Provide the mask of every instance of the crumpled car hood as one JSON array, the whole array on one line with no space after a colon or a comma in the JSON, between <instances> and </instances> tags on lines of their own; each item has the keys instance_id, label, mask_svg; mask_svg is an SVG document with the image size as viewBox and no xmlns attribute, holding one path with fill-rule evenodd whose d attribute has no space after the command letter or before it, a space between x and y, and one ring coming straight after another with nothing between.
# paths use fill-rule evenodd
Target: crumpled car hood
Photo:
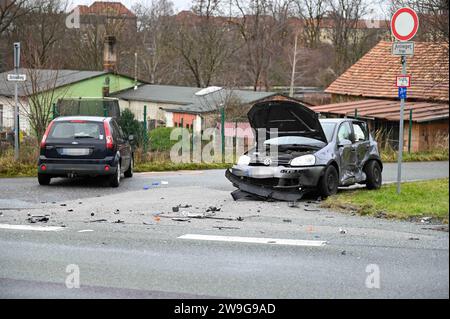
<instances>
[{"instance_id":1,"label":"crumpled car hood","mask_svg":"<svg viewBox=\"0 0 450 319\"><path fill-rule=\"evenodd\" d=\"M269 136L270 129L278 129L278 136L301 136L316 139L328 144L325 134L319 121L317 113L303 105L299 103L288 101L266 101L255 104L248 113L249 122L254 130L265 129L266 138L270 137Z\"/></svg>"}]
</instances>

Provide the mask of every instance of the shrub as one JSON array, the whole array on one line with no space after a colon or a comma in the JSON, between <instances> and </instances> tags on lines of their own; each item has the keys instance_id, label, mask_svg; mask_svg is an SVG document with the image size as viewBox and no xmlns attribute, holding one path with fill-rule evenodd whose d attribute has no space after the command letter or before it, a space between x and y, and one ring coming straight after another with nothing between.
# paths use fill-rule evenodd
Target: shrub
<instances>
[{"instance_id":1,"label":"shrub","mask_svg":"<svg viewBox=\"0 0 450 319\"><path fill-rule=\"evenodd\" d=\"M143 145L143 141L145 132L143 125L143 124L136 120L134 115L129 109L125 109L121 114L121 115L118 121L120 125L126 136L133 135L136 145L139 146Z\"/></svg>"}]
</instances>

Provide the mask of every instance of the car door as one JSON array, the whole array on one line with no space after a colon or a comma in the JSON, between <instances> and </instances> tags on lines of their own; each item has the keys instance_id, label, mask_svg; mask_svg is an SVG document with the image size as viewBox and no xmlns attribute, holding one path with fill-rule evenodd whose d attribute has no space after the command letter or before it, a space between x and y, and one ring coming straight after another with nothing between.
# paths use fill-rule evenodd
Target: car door
<instances>
[{"instance_id":1,"label":"car door","mask_svg":"<svg viewBox=\"0 0 450 319\"><path fill-rule=\"evenodd\" d=\"M358 174L362 173L363 165L367 159L370 150L370 146L369 135L367 126L365 122L358 121L354 121L352 124L354 141L354 146L356 153L356 173Z\"/></svg>"},{"instance_id":2,"label":"car door","mask_svg":"<svg viewBox=\"0 0 450 319\"><path fill-rule=\"evenodd\" d=\"M352 134L352 127L350 121L345 121L340 124L338 129L337 136L337 142L338 154L340 162L340 180L341 184L346 184L351 182L355 175L356 163L356 150L354 147Z\"/></svg>"},{"instance_id":3,"label":"car door","mask_svg":"<svg viewBox=\"0 0 450 319\"><path fill-rule=\"evenodd\" d=\"M111 120L111 125L113 129L113 137L115 141L117 144L117 148L120 154L122 161L121 169L123 171L127 170L130 164L131 156L131 149L128 142L123 133L120 127L114 119Z\"/></svg>"}]
</instances>

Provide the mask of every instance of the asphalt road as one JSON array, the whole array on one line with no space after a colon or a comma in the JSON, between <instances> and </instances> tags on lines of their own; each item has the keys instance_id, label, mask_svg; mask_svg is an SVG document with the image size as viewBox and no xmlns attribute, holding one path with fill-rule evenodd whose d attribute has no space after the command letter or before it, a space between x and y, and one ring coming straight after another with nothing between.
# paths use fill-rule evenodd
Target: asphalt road
<instances>
[{"instance_id":1,"label":"asphalt road","mask_svg":"<svg viewBox=\"0 0 450 319\"><path fill-rule=\"evenodd\" d=\"M233 202L229 195L232 188L223 176L223 171L206 171L151 174L139 174L123 182L119 189L112 189L95 181L77 180L59 180L48 187L39 187L34 179L0 179L0 239L0 298L7 298L242 298L449 298L449 231L440 231L441 226L419 222L401 222L334 212L321 208L314 198L305 199L296 207L289 207L286 203L247 201ZM408 180L448 177L448 162L408 163L404 165L404 178ZM80 288L67 289L68 264L79 268ZM179 238L188 234L224 237L226 241L191 239ZM395 181L396 165L387 164L384 173L384 181ZM50 220L45 223L29 223L30 215L46 215ZM180 204L190 206L173 213L172 207ZM288 245L283 240L295 240L303 246ZM205 213L209 206L216 206L221 211ZM242 237L256 241L264 239L263 243L242 242ZM54 231L40 231L52 226L58 228ZM162 180L169 184L151 185ZM12 229L11 225L19 225L20 229ZM200 215L208 218L191 218Z\"/></svg>"},{"instance_id":2,"label":"asphalt road","mask_svg":"<svg viewBox=\"0 0 450 319\"><path fill-rule=\"evenodd\" d=\"M36 207L35 203L48 202L57 202L114 194L140 190L147 186L152 186L152 182L168 181L171 187L185 187L197 185L210 189L229 191L235 190L224 176L224 170L207 170L201 171L138 173L131 179L123 179L119 189L111 189L103 181L96 179L53 179L50 187L39 187L36 178L8 178L0 179L0 209L11 208L19 208ZM428 162L418 163L403 163L402 180L406 181L441 178L449 176L449 162ZM395 182L397 177L397 164L391 163L384 163L383 182Z\"/></svg>"}]
</instances>

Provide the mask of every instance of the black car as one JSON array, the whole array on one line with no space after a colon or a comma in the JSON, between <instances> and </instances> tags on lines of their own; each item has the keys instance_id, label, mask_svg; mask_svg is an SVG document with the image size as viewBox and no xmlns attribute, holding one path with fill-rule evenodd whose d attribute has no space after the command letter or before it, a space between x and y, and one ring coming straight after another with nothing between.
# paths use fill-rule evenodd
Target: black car
<instances>
[{"instance_id":1,"label":"black car","mask_svg":"<svg viewBox=\"0 0 450 319\"><path fill-rule=\"evenodd\" d=\"M382 182L382 164L376 142L371 135L365 122L360 120L347 118L339 119L319 119L317 113L298 103L287 101L267 101L253 105L248 114L249 122L257 133L257 146L239 158L238 164L226 171L226 176L238 190L232 193L234 199L250 195L268 199L287 200L293 201L298 200L306 193L312 191L317 191L325 197L335 194L340 186L349 186L357 183L364 184L370 189L376 189L380 187ZM275 129L276 135L272 135Z\"/></svg>"},{"instance_id":2,"label":"black car","mask_svg":"<svg viewBox=\"0 0 450 319\"><path fill-rule=\"evenodd\" d=\"M113 118L109 117L81 116L71 116L69 117L60 117L53 120L48 126L40 144L40 154L38 162L38 180L40 185L48 185L53 177L98 176L107 176L110 186L115 187L119 186L122 172L125 177L133 177L133 154L130 142L134 138L125 136L121 128Z\"/></svg>"}]
</instances>

